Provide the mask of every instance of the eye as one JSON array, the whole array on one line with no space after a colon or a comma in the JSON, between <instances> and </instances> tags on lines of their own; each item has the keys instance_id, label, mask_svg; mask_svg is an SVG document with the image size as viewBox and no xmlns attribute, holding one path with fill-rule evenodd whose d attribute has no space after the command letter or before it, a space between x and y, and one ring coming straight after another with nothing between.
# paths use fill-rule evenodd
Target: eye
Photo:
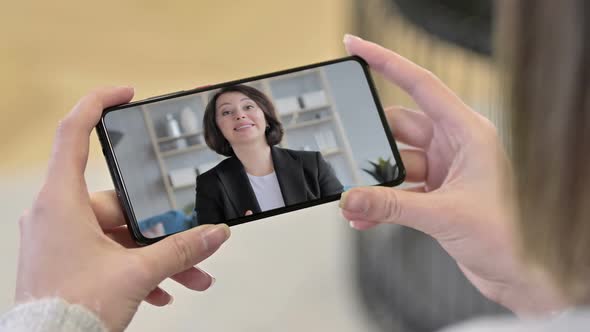
<instances>
[{"instance_id":1,"label":"eye","mask_svg":"<svg viewBox=\"0 0 590 332\"><path fill-rule=\"evenodd\" d=\"M232 111L228 110L223 110L222 112L221 110L221 115L224 116L231 115L232 113Z\"/></svg>"},{"instance_id":2,"label":"eye","mask_svg":"<svg viewBox=\"0 0 590 332\"><path fill-rule=\"evenodd\" d=\"M249 105L245 105L244 109L249 110L256 108L253 106L255 105L247 104Z\"/></svg>"}]
</instances>

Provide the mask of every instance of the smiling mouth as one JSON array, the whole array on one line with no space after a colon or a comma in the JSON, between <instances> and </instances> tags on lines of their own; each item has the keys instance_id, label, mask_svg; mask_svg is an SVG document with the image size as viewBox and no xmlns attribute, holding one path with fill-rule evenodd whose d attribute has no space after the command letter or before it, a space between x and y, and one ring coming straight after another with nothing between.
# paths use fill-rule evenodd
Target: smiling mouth
<instances>
[{"instance_id":1,"label":"smiling mouth","mask_svg":"<svg viewBox=\"0 0 590 332\"><path fill-rule=\"evenodd\" d=\"M239 131L241 130L250 128L254 126L254 124L247 124L245 125L244 125L234 128L234 131Z\"/></svg>"}]
</instances>

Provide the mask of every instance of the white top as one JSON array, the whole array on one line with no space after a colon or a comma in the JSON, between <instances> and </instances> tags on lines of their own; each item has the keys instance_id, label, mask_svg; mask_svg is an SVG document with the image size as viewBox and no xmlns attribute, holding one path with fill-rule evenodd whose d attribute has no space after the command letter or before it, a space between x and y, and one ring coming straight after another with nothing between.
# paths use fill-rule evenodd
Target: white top
<instances>
[{"instance_id":1,"label":"white top","mask_svg":"<svg viewBox=\"0 0 590 332\"><path fill-rule=\"evenodd\" d=\"M286 206L285 205L276 174L274 171L272 173L262 176L255 176L247 174L261 210L264 211Z\"/></svg>"}]
</instances>

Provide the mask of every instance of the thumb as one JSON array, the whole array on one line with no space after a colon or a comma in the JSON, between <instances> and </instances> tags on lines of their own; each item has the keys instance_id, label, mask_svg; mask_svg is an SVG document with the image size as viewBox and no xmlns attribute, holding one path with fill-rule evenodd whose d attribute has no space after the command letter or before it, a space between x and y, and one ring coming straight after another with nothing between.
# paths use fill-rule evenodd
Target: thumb
<instances>
[{"instance_id":1,"label":"thumb","mask_svg":"<svg viewBox=\"0 0 590 332\"><path fill-rule=\"evenodd\" d=\"M90 134L99 121L103 111L105 108L124 103L129 102L132 97L134 92L132 88L128 87L110 87L96 90L82 98L74 108L60 123L57 130L47 177L55 186L48 187L60 187L69 181L79 182L83 178L89 151Z\"/></svg>"},{"instance_id":2,"label":"thumb","mask_svg":"<svg viewBox=\"0 0 590 332\"><path fill-rule=\"evenodd\" d=\"M205 225L172 235L154 244L144 248L139 249L148 262L149 268L156 284L167 278L190 268L204 260L210 256L219 249L222 244L228 239L231 233L229 227L225 224L217 225Z\"/></svg>"},{"instance_id":3,"label":"thumb","mask_svg":"<svg viewBox=\"0 0 590 332\"><path fill-rule=\"evenodd\" d=\"M435 194L431 193L421 193L390 188L390 187L375 186L373 187L359 187L348 190L342 194L340 202L340 207L345 218L358 224L369 226L372 223L386 223L397 224L410 227L427 234L435 234L440 227L436 220L441 218L439 212L440 200L433 199Z\"/></svg>"}]
</instances>

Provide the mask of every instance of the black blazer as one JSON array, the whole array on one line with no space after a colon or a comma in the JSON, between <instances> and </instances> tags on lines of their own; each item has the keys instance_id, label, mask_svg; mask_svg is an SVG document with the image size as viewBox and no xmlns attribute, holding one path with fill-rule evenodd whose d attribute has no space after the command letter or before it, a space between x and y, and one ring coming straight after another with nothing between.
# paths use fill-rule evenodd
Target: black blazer
<instances>
[{"instance_id":1,"label":"black blazer","mask_svg":"<svg viewBox=\"0 0 590 332\"><path fill-rule=\"evenodd\" d=\"M244 215L248 209L255 213L261 212L259 205L244 168L239 159L234 156L224 160L213 168L197 177L196 196L195 208L197 216L196 224L221 223ZM343 192L343 187L330 166L323 158L319 152L305 151L297 151L275 147L271 147L271 154L280 189L286 206L317 199Z\"/></svg>"}]
</instances>

